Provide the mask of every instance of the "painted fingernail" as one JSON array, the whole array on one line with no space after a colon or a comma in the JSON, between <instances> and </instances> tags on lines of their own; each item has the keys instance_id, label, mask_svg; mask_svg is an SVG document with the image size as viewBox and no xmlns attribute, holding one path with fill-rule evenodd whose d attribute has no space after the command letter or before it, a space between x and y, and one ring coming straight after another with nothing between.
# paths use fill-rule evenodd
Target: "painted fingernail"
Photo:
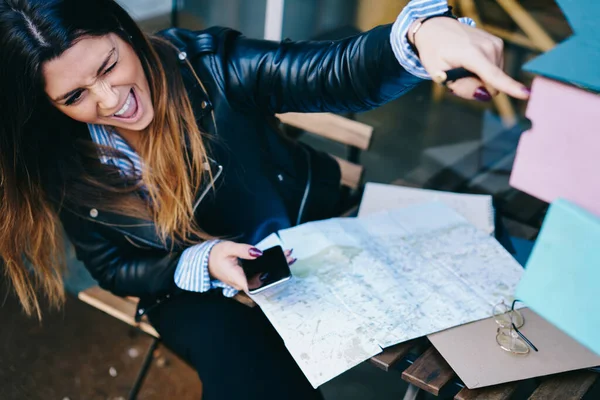
<instances>
[{"instance_id":1,"label":"painted fingernail","mask_svg":"<svg viewBox=\"0 0 600 400\"><path fill-rule=\"evenodd\" d=\"M259 257L263 255L262 251L261 251L258 249L253 247L249 249L249 254L253 257Z\"/></svg>"},{"instance_id":2,"label":"painted fingernail","mask_svg":"<svg viewBox=\"0 0 600 400\"><path fill-rule=\"evenodd\" d=\"M474 98L480 101L484 101L485 102L490 101L492 97L491 96L489 92L483 87L479 87L475 92L473 95Z\"/></svg>"},{"instance_id":3,"label":"painted fingernail","mask_svg":"<svg viewBox=\"0 0 600 400\"><path fill-rule=\"evenodd\" d=\"M288 264L290 265L294 264L297 260L297 258L295 258Z\"/></svg>"},{"instance_id":4,"label":"painted fingernail","mask_svg":"<svg viewBox=\"0 0 600 400\"><path fill-rule=\"evenodd\" d=\"M526 87L522 87L522 92L523 92L528 95L532 94L531 93L530 89L529 89Z\"/></svg>"}]
</instances>

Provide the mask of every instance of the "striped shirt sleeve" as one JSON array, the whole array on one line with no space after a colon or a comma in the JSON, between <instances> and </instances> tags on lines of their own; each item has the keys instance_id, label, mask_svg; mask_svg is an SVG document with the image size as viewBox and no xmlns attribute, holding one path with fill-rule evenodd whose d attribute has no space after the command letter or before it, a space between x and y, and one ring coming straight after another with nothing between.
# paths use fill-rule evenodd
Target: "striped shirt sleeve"
<instances>
[{"instance_id":1,"label":"striped shirt sleeve","mask_svg":"<svg viewBox=\"0 0 600 400\"><path fill-rule=\"evenodd\" d=\"M433 15L442 14L448 10L448 5L446 0L411 0L398 16L392 27L390 38L392 49L398 61L405 70L417 77L424 79L432 79L421 63L418 57L412 50L408 41L407 33L411 24L418 19L427 17ZM460 22L471 26L475 26L474 20L466 18L459 18Z\"/></svg>"},{"instance_id":2,"label":"striped shirt sleeve","mask_svg":"<svg viewBox=\"0 0 600 400\"><path fill-rule=\"evenodd\" d=\"M183 251L174 275L175 284L180 288L187 291L198 292L205 292L211 289L218 288L222 288L224 296L231 297L237 293L232 287L210 277L208 269L208 264L210 252L215 245L221 241L218 240L210 240L191 247ZM231 294L232 291L236 293Z\"/></svg>"}]
</instances>

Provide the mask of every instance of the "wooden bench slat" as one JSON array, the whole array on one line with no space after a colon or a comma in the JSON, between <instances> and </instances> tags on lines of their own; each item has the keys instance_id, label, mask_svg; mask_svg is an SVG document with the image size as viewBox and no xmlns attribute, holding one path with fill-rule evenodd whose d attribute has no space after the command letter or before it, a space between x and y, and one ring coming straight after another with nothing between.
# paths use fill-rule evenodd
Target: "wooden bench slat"
<instances>
[{"instance_id":1,"label":"wooden bench slat","mask_svg":"<svg viewBox=\"0 0 600 400\"><path fill-rule=\"evenodd\" d=\"M137 305L128 300L114 295L107 291L97 286L86 289L78 293L78 298L82 301L126 323L131 326L137 327L148 334L159 339L160 335L149 323L143 321L139 323L135 321L134 316L136 312Z\"/></svg>"},{"instance_id":2,"label":"wooden bench slat","mask_svg":"<svg viewBox=\"0 0 600 400\"><path fill-rule=\"evenodd\" d=\"M362 150L366 150L369 148L373 131L373 127L366 124L337 115L329 113L287 113L275 115L284 123L343 144L354 146Z\"/></svg>"},{"instance_id":3,"label":"wooden bench slat","mask_svg":"<svg viewBox=\"0 0 600 400\"><path fill-rule=\"evenodd\" d=\"M575 371L553 376L541 383L529 398L529 400L577 400L581 399L600 376L600 374L590 371Z\"/></svg>"},{"instance_id":4,"label":"wooden bench slat","mask_svg":"<svg viewBox=\"0 0 600 400\"><path fill-rule=\"evenodd\" d=\"M123 298L123 299L133 304L137 307L138 302L139 304L139 298L137 297L127 296Z\"/></svg>"},{"instance_id":5,"label":"wooden bench slat","mask_svg":"<svg viewBox=\"0 0 600 400\"><path fill-rule=\"evenodd\" d=\"M431 346L410 366L402 373L402 378L412 384L420 388L437 396L444 385L450 381L456 375L452 369L435 348Z\"/></svg>"},{"instance_id":6,"label":"wooden bench slat","mask_svg":"<svg viewBox=\"0 0 600 400\"><path fill-rule=\"evenodd\" d=\"M363 172L364 168L360 165L352 163L336 156L332 156L339 164L341 172L341 180L342 184L351 188L354 189L358 188L361 182Z\"/></svg>"},{"instance_id":7,"label":"wooden bench slat","mask_svg":"<svg viewBox=\"0 0 600 400\"><path fill-rule=\"evenodd\" d=\"M374 365L383 370L387 372L398 362L402 360L410 351L414 347L418 340L412 340L407 342L398 344L387 348L383 350L383 352L375 356L371 357L370 362Z\"/></svg>"},{"instance_id":8,"label":"wooden bench slat","mask_svg":"<svg viewBox=\"0 0 600 400\"><path fill-rule=\"evenodd\" d=\"M508 400L518 387L519 382L511 382L509 383L493 386L477 389L472 389L464 388L453 398L456 400Z\"/></svg>"}]
</instances>

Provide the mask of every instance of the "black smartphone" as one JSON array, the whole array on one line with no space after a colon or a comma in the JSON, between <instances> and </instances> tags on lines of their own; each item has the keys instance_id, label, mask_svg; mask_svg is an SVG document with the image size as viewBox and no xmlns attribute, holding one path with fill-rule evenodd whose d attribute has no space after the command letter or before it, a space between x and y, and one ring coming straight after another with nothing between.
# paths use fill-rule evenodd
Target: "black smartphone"
<instances>
[{"instance_id":1,"label":"black smartphone","mask_svg":"<svg viewBox=\"0 0 600 400\"><path fill-rule=\"evenodd\" d=\"M250 294L255 294L288 280L291 278L291 272L284 253L281 246L275 246L263 251L263 255L253 260L240 259L240 263L247 279L249 291Z\"/></svg>"}]
</instances>

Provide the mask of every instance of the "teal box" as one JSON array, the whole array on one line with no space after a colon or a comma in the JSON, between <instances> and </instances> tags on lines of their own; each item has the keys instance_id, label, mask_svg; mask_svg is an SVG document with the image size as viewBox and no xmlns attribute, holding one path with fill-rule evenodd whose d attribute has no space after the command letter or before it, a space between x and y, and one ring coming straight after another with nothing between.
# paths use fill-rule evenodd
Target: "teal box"
<instances>
[{"instance_id":1,"label":"teal box","mask_svg":"<svg viewBox=\"0 0 600 400\"><path fill-rule=\"evenodd\" d=\"M516 297L541 316L557 327L594 352L600 355L600 218L576 205L563 199L559 199L551 204L521 280L516 289ZM530 338L534 344L536 338Z\"/></svg>"}]
</instances>

